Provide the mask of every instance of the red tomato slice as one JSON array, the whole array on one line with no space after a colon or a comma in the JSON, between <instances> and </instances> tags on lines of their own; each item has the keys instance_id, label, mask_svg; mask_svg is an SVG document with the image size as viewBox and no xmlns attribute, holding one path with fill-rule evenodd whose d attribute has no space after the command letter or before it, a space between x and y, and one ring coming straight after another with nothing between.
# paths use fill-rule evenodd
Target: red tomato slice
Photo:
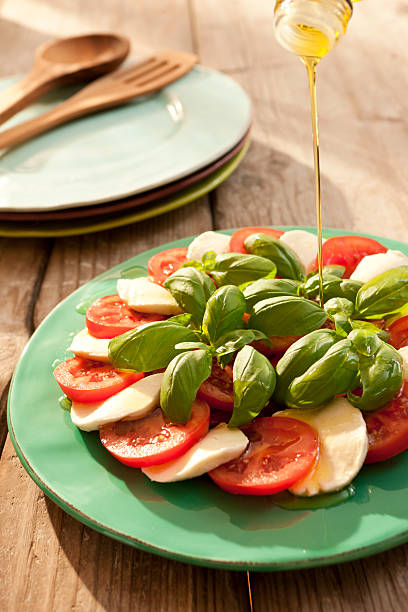
<instances>
[{"instance_id":1,"label":"red tomato slice","mask_svg":"<svg viewBox=\"0 0 408 612\"><path fill-rule=\"evenodd\" d=\"M258 233L263 233L272 236L272 237L279 238L284 232L280 230L272 228L262 227L244 227L237 231L231 236L229 248L230 252L247 253L247 252L244 246L244 242L248 236Z\"/></svg>"},{"instance_id":2,"label":"red tomato slice","mask_svg":"<svg viewBox=\"0 0 408 612\"><path fill-rule=\"evenodd\" d=\"M322 253L323 257L323 265L340 265L345 266L344 278L349 278L354 271L358 264L365 256L380 253L386 252L387 248L375 240L361 236L337 236L328 239L323 245ZM312 266L312 270L318 270L318 259L316 255L315 263Z\"/></svg>"},{"instance_id":3,"label":"red tomato slice","mask_svg":"<svg viewBox=\"0 0 408 612\"><path fill-rule=\"evenodd\" d=\"M408 449L408 381L405 381L402 390L400 394L381 408L369 413L363 413L367 425L368 441L369 445L365 463L373 463L383 461L392 457Z\"/></svg>"},{"instance_id":4,"label":"red tomato slice","mask_svg":"<svg viewBox=\"0 0 408 612\"><path fill-rule=\"evenodd\" d=\"M162 251L149 258L148 265L148 270L151 280L159 284L163 284L167 277L180 268L187 260L187 248L178 247L180 248L174 248Z\"/></svg>"},{"instance_id":5,"label":"red tomato slice","mask_svg":"<svg viewBox=\"0 0 408 612\"><path fill-rule=\"evenodd\" d=\"M237 459L231 461L209 472L210 476L219 487L231 493L250 495L261 495L274 494L286 489L305 476L313 467L317 458L318 446L317 434L309 425L295 419L284 417L261 417L241 429L249 439L249 444L245 452Z\"/></svg>"},{"instance_id":6,"label":"red tomato slice","mask_svg":"<svg viewBox=\"0 0 408 612\"><path fill-rule=\"evenodd\" d=\"M115 337L139 326L145 324L166 319L168 317L159 314L141 313L131 310L126 303L122 301L118 295L108 295L100 298L94 301L88 308L86 312L86 325L91 335L95 337L109 339Z\"/></svg>"},{"instance_id":7,"label":"red tomato slice","mask_svg":"<svg viewBox=\"0 0 408 612\"><path fill-rule=\"evenodd\" d=\"M390 335L389 339L389 343L397 349L401 348L408 345L408 315L402 317L390 325L387 330Z\"/></svg>"},{"instance_id":8,"label":"red tomato slice","mask_svg":"<svg viewBox=\"0 0 408 612\"><path fill-rule=\"evenodd\" d=\"M120 421L103 426L100 430L100 439L107 450L119 461L131 467L142 467L161 464L174 459L183 454L207 433L209 426L210 409L207 403L196 399L192 406L191 419L184 425L179 425L171 422L164 414L159 407L144 418L133 421Z\"/></svg>"},{"instance_id":9,"label":"red tomato slice","mask_svg":"<svg viewBox=\"0 0 408 612\"><path fill-rule=\"evenodd\" d=\"M128 372L123 372L115 370L112 365L92 360L75 357L59 364L54 371L54 375L59 385L64 392L71 400L86 403L102 401L111 396L144 377L144 373Z\"/></svg>"},{"instance_id":10,"label":"red tomato slice","mask_svg":"<svg viewBox=\"0 0 408 612\"><path fill-rule=\"evenodd\" d=\"M257 350L263 354L268 357L275 355L280 355L284 353L294 342L301 338L301 336L285 336L283 337L273 336L269 338L273 346L269 346L266 342L261 340L253 342L252 344Z\"/></svg>"},{"instance_id":11,"label":"red tomato slice","mask_svg":"<svg viewBox=\"0 0 408 612\"><path fill-rule=\"evenodd\" d=\"M213 408L226 411L232 411L234 406L233 381L233 376L232 369L228 364L223 370L216 361L214 361L211 375L207 380L203 382L198 391L198 396L207 402Z\"/></svg>"}]
</instances>

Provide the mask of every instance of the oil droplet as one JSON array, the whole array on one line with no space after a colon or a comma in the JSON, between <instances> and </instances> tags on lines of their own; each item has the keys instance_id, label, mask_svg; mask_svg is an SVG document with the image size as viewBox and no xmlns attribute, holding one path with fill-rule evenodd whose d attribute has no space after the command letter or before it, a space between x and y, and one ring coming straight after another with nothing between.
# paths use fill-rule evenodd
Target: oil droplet
<instances>
[{"instance_id":1,"label":"oil droplet","mask_svg":"<svg viewBox=\"0 0 408 612\"><path fill-rule=\"evenodd\" d=\"M148 272L146 268L142 266L135 266L125 269L120 272L120 278L124 278L129 279L136 278L144 276L146 276Z\"/></svg>"},{"instance_id":2,"label":"oil droplet","mask_svg":"<svg viewBox=\"0 0 408 612\"><path fill-rule=\"evenodd\" d=\"M59 397L59 400L58 400L61 407L62 408L67 411L69 411L71 410L72 402L66 395L63 395Z\"/></svg>"},{"instance_id":3,"label":"oil droplet","mask_svg":"<svg viewBox=\"0 0 408 612\"><path fill-rule=\"evenodd\" d=\"M354 485L350 484L342 490L337 492L311 497L298 497L293 495L287 491L281 493L274 496L273 500L278 506L287 510L313 510L335 506L345 502L354 496L356 492Z\"/></svg>"}]
</instances>

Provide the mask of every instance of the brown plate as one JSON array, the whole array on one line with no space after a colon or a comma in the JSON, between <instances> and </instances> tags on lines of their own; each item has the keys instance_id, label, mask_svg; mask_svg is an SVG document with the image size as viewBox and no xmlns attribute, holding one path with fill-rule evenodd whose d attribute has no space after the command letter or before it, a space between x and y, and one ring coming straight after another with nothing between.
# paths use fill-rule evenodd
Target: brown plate
<instances>
[{"instance_id":1,"label":"brown plate","mask_svg":"<svg viewBox=\"0 0 408 612\"><path fill-rule=\"evenodd\" d=\"M0 212L0 221L26 222L27 221L53 221L90 218L131 209L157 201L182 190L202 180L224 165L238 153L243 147L247 139L250 129L244 136L231 150L215 161L196 172L183 178L158 188L126 198L98 205L77 207L64 210L50 211L42 212L38 211L32 212Z\"/></svg>"}]
</instances>

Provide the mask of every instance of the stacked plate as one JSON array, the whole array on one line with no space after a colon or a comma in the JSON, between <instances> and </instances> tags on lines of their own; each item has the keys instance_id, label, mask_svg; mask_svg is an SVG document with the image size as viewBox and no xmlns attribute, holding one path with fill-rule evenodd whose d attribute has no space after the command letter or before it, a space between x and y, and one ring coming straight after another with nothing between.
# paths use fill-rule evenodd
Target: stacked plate
<instances>
[{"instance_id":1,"label":"stacked plate","mask_svg":"<svg viewBox=\"0 0 408 612\"><path fill-rule=\"evenodd\" d=\"M117 227L150 218L189 203L217 186L233 172L243 158L249 145L248 135L251 117L250 103L247 95L237 83L221 73L198 66L187 75L156 94L137 99L123 106L74 121L16 147L4 151L0 157L0 236L59 236L85 233ZM44 112L73 94L76 89L69 87L50 94L6 123L7 128ZM0 81L0 91L11 85L12 79Z\"/></svg>"}]
</instances>

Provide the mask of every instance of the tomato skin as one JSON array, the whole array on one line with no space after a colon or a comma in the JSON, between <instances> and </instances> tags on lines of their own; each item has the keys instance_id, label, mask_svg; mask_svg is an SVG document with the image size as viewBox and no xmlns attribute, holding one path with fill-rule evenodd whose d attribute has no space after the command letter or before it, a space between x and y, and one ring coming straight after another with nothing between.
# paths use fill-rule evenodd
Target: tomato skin
<instances>
[{"instance_id":1,"label":"tomato skin","mask_svg":"<svg viewBox=\"0 0 408 612\"><path fill-rule=\"evenodd\" d=\"M269 346L265 341L261 340L256 341L252 343L253 347L266 356L269 357L276 355L280 355L284 353L292 344L303 336L287 336L283 337L273 336L269 338L273 346Z\"/></svg>"},{"instance_id":2,"label":"tomato skin","mask_svg":"<svg viewBox=\"0 0 408 612\"><path fill-rule=\"evenodd\" d=\"M368 413L362 413L366 422L369 445L365 463L368 464L379 462L395 456L408 449L408 381L405 379L401 392L383 407Z\"/></svg>"},{"instance_id":3,"label":"tomato skin","mask_svg":"<svg viewBox=\"0 0 408 612\"><path fill-rule=\"evenodd\" d=\"M232 412L234 405L233 382L233 375L231 366L227 365L223 370L214 360L211 376L207 380L203 382L198 391L197 396L204 400L209 404L211 408Z\"/></svg>"},{"instance_id":4,"label":"tomato skin","mask_svg":"<svg viewBox=\"0 0 408 612\"><path fill-rule=\"evenodd\" d=\"M388 249L376 240L362 236L337 236L329 238L324 242L322 250L323 265L340 265L345 266L345 270L343 278L349 278L354 271L358 264L365 256L380 253L385 253ZM318 270L318 255L311 267L311 270Z\"/></svg>"},{"instance_id":5,"label":"tomato skin","mask_svg":"<svg viewBox=\"0 0 408 612\"><path fill-rule=\"evenodd\" d=\"M210 413L210 408L206 402L196 399L193 404L190 420L184 425L179 425L171 422L164 414L159 407L144 418L133 421L120 421L108 424L100 428L100 439L105 448L119 461L131 467L143 467L161 464L177 458L186 452L208 432Z\"/></svg>"},{"instance_id":6,"label":"tomato skin","mask_svg":"<svg viewBox=\"0 0 408 612\"><path fill-rule=\"evenodd\" d=\"M54 375L59 385L66 395L73 401L84 403L100 402L115 394L144 377L144 373L128 372L123 372L115 370L111 365L93 360L74 357L57 365L54 371Z\"/></svg>"},{"instance_id":7,"label":"tomato skin","mask_svg":"<svg viewBox=\"0 0 408 612\"><path fill-rule=\"evenodd\" d=\"M265 495L274 494L286 489L305 476L314 466L317 458L318 448L318 440L316 432L307 424L292 418L278 417L261 417L241 429L249 439L249 444L245 452L237 459L231 461L209 472L209 475L218 486L229 493L249 495Z\"/></svg>"},{"instance_id":8,"label":"tomato skin","mask_svg":"<svg viewBox=\"0 0 408 612\"><path fill-rule=\"evenodd\" d=\"M279 238L284 232L278 229L271 228L265 227L245 227L238 230L231 236L229 248L230 252L247 253L247 252L244 246L244 242L246 238L253 234L260 233L264 234L269 235L275 238Z\"/></svg>"},{"instance_id":9,"label":"tomato skin","mask_svg":"<svg viewBox=\"0 0 408 612\"><path fill-rule=\"evenodd\" d=\"M408 314L395 321L389 326L387 330L390 335L389 338L389 343L397 349L399 349L405 346L408 346Z\"/></svg>"},{"instance_id":10,"label":"tomato skin","mask_svg":"<svg viewBox=\"0 0 408 612\"><path fill-rule=\"evenodd\" d=\"M109 295L97 299L89 306L86 312L86 324L89 332L93 337L108 339L112 338L145 324L166 319L164 315L145 313L139 313L129 308L126 303L122 301L118 295Z\"/></svg>"},{"instance_id":11,"label":"tomato skin","mask_svg":"<svg viewBox=\"0 0 408 612\"><path fill-rule=\"evenodd\" d=\"M151 280L162 285L168 277L182 266L187 260L187 248L181 247L173 248L162 251L149 258L148 265L148 272Z\"/></svg>"}]
</instances>

